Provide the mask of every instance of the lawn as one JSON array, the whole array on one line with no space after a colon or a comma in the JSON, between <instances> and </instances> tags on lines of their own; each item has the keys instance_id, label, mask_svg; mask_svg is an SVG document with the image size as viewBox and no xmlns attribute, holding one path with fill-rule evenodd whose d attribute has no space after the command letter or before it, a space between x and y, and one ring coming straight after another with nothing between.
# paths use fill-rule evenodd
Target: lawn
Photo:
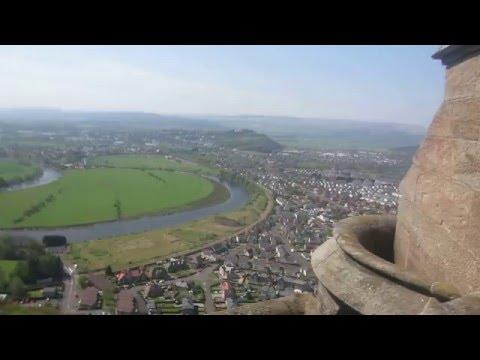
<instances>
[{"instance_id":1,"label":"lawn","mask_svg":"<svg viewBox=\"0 0 480 360\"><path fill-rule=\"evenodd\" d=\"M57 227L92 223L151 214L177 211L192 207L192 203L197 207L202 206L202 199L210 203L216 185L211 181L196 175L169 171L153 170L146 171L131 169L100 168L87 170L67 170L60 179L52 183L42 186L17 191L0 193L0 228L45 227Z\"/></svg>"},{"instance_id":2,"label":"lawn","mask_svg":"<svg viewBox=\"0 0 480 360\"><path fill-rule=\"evenodd\" d=\"M246 205L235 211L223 214L221 223L217 222L218 217L213 216L185 224L179 227L166 228L142 233L72 244L70 253L64 256L67 261L77 263L80 271L85 272L102 269L110 265L116 270L131 266L143 264L150 261L165 259L172 254L200 247L207 243L214 241L223 237L229 236L242 229L244 224L249 224L257 221L267 206L268 200L264 193L255 193ZM232 219L227 223L223 218Z\"/></svg>"},{"instance_id":3,"label":"lawn","mask_svg":"<svg viewBox=\"0 0 480 360\"><path fill-rule=\"evenodd\" d=\"M51 306L34 307L32 306L24 306L16 304L0 304L0 315L59 315L59 311Z\"/></svg>"},{"instance_id":4,"label":"lawn","mask_svg":"<svg viewBox=\"0 0 480 360\"><path fill-rule=\"evenodd\" d=\"M0 268L4 275L6 279L10 279L10 278L12 274L15 270L19 261L15 260L0 260Z\"/></svg>"},{"instance_id":5,"label":"lawn","mask_svg":"<svg viewBox=\"0 0 480 360\"><path fill-rule=\"evenodd\" d=\"M137 155L133 154L131 155L120 155L102 156L94 158L89 161L89 165L97 167L100 166L121 168L144 169L170 170L193 172L205 174L214 174L215 171L207 167L191 162L178 159L168 159L161 155L151 155L153 154Z\"/></svg>"},{"instance_id":6,"label":"lawn","mask_svg":"<svg viewBox=\"0 0 480 360\"><path fill-rule=\"evenodd\" d=\"M16 179L20 181L26 179L31 178L38 174L40 170L39 168L31 165L26 165L18 163L11 161L0 161L0 178L3 178L7 183L12 181Z\"/></svg>"}]
</instances>

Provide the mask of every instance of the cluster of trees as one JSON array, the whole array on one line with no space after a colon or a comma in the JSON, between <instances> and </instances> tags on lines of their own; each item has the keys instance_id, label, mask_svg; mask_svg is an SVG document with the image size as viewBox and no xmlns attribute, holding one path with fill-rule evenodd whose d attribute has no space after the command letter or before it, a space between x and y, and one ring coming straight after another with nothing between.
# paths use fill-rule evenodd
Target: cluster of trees
<instances>
[{"instance_id":1,"label":"cluster of trees","mask_svg":"<svg viewBox=\"0 0 480 360\"><path fill-rule=\"evenodd\" d=\"M23 221L27 218L37 213L49 203L55 200L55 198L54 194L50 194L47 198L34 205L30 208L24 211L23 216L20 217L14 220L14 223L19 223Z\"/></svg>"},{"instance_id":2,"label":"cluster of trees","mask_svg":"<svg viewBox=\"0 0 480 360\"><path fill-rule=\"evenodd\" d=\"M256 184L245 177L239 174L228 171L221 169L218 178L222 181L228 181L228 182L243 186L251 195L256 194L261 192L261 191L257 184Z\"/></svg>"},{"instance_id":3,"label":"cluster of trees","mask_svg":"<svg viewBox=\"0 0 480 360\"><path fill-rule=\"evenodd\" d=\"M59 257L53 255L46 252L44 247L39 243L34 241L30 241L20 244L16 244L9 237L0 238L0 260L13 260L17 261L16 266L8 276L0 268L0 291L9 293L15 297L20 298L25 294L26 288L26 284L34 284L38 279L51 278L57 280L63 278L63 265Z\"/></svg>"}]
</instances>

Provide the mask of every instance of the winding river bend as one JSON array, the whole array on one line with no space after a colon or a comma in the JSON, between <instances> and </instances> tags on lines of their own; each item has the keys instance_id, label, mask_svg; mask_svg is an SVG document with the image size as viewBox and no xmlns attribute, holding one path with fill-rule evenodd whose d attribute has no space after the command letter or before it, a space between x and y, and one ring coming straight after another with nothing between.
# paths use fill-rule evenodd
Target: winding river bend
<instances>
[{"instance_id":1,"label":"winding river bend","mask_svg":"<svg viewBox=\"0 0 480 360\"><path fill-rule=\"evenodd\" d=\"M220 204L212 205L197 209L180 212L172 214L160 215L153 215L132 219L127 219L81 226L59 228L57 229L30 229L8 230L0 230L0 234L8 234L14 236L26 236L39 241L46 235L66 235L68 243L79 242L123 235L133 234L172 226L176 226L213 215L222 213L232 211L244 205L248 201L249 195L245 188L235 184L229 183L221 183L229 190L230 196L226 201ZM10 191L22 189L29 187L44 185L50 182L57 180L62 174L50 169L44 169L44 175L36 180L31 181L29 185L25 183L16 185L8 188L3 191Z\"/></svg>"}]
</instances>

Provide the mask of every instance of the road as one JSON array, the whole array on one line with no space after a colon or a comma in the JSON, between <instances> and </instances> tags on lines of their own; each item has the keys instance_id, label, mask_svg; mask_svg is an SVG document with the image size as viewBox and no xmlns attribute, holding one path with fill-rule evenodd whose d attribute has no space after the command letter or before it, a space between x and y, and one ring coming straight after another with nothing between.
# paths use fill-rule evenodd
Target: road
<instances>
[{"instance_id":1,"label":"road","mask_svg":"<svg viewBox=\"0 0 480 360\"><path fill-rule=\"evenodd\" d=\"M77 309L76 307L77 303L76 294L76 276L74 268L70 268L72 271L70 277L64 280L64 291L62 300L60 303L60 309L61 313L66 314L70 314L74 313Z\"/></svg>"},{"instance_id":2,"label":"road","mask_svg":"<svg viewBox=\"0 0 480 360\"><path fill-rule=\"evenodd\" d=\"M205 296L205 314L209 314L215 312L216 308L213 300L210 287L211 287L211 279L210 275L216 266L209 266L191 277L194 279L199 281L203 287Z\"/></svg>"}]
</instances>

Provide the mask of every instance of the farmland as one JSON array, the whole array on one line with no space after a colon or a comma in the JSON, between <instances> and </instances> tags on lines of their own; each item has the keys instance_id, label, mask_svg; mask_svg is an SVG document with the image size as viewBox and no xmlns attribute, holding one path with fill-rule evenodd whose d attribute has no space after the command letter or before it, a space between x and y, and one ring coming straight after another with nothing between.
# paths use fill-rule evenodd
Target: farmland
<instances>
[{"instance_id":1,"label":"farmland","mask_svg":"<svg viewBox=\"0 0 480 360\"><path fill-rule=\"evenodd\" d=\"M183 171L206 174L215 174L215 170L209 168L198 164L178 159L168 159L161 155L153 155L149 154L147 155L123 155L101 156L92 159L89 163L90 166L99 167L97 166L104 167L126 168L137 169L151 169L175 171Z\"/></svg>"},{"instance_id":2,"label":"farmland","mask_svg":"<svg viewBox=\"0 0 480 360\"><path fill-rule=\"evenodd\" d=\"M211 181L193 174L159 170L142 170L122 168L99 168L86 170L67 170L60 179L47 185L17 191L0 193L0 228L51 227L58 227L93 223L152 214L172 212L190 208L193 204L197 207L201 206L203 200L210 202L217 186ZM216 202L224 199L217 196Z\"/></svg>"}]
</instances>

